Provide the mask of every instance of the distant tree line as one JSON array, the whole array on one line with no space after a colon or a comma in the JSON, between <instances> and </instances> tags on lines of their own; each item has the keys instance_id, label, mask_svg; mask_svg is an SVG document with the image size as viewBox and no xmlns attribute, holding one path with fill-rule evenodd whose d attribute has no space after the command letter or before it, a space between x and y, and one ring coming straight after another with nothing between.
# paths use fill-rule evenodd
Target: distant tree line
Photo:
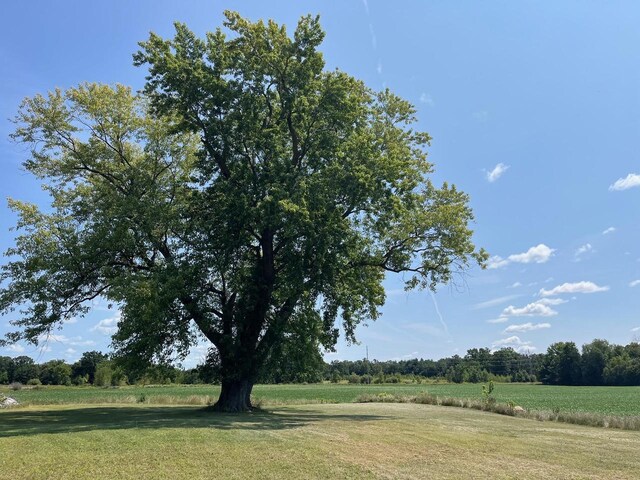
<instances>
[{"instance_id":1,"label":"distant tree line","mask_svg":"<svg viewBox=\"0 0 640 480\"><path fill-rule=\"evenodd\" d=\"M513 382L539 382L552 385L640 385L640 344L636 342L624 346L611 344L605 340L597 339L584 345L580 352L574 342L558 342L550 345L545 354L529 354L519 353L509 347L492 352L489 348L469 349L464 357L456 355L438 360L415 359L383 362L362 360L354 361L334 361L325 368L325 378L334 381L387 383L405 380L409 378L439 378L456 383L468 382L475 383L491 380Z\"/></svg>"},{"instance_id":2,"label":"distant tree line","mask_svg":"<svg viewBox=\"0 0 640 480\"><path fill-rule=\"evenodd\" d=\"M293 351L268 367L260 378L260 383L315 383L323 381L357 383L385 383L420 382L425 379L437 379L457 383L467 382L474 383L492 381L507 382L540 382L553 385L640 385L640 344L635 342L624 346L611 344L605 340L596 339L578 349L574 342L558 342L549 346L546 353L536 354L518 353L510 347L492 351L488 348L472 348L463 356L456 355L438 360L415 359L382 361L368 360L324 362L317 350ZM195 368L185 369L171 365L144 365L124 362L97 351L84 352L77 362L69 364L62 360L53 360L38 364L28 356L9 357L0 355L0 384L45 385L80 385L113 386L132 384L179 384L220 383L220 378L214 350L205 361Z\"/></svg>"},{"instance_id":3,"label":"distant tree line","mask_svg":"<svg viewBox=\"0 0 640 480\"><path fill-rule=\"evenodd\" d=\"M411 359L404 360L376 361L361 360L355 361L333 361L325 367L325 378L334 382L345 380L351 383L394 383L425 378L440 379L456 383L468 382L473 383L485 382L490 380L506 382L536 382L543 355L537 354L521 354L509 347L492 352L489 348L475 348L467 351L464 357L457 355L439 360Z\"/></svg>"}]
</instances>

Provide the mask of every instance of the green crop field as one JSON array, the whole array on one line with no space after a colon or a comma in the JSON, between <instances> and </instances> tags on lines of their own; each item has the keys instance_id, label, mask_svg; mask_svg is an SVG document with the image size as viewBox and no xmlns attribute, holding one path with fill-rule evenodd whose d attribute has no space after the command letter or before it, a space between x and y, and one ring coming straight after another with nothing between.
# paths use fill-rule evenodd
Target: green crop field
<instances>
[{"instance_id":1,"label":"green crop field","mask_svg":"<svg viewBox=\"0 0 640 480\"><path fill-rule=\"evenodd\" d=\"M522 384L497 384L493 393L499 403L511 401L530 410L559 410L565 412L583 412L625 416L640 415L640 387L575 387ZM38 389L24 389L17 391L10 391L5 387L0 388L0 393L12 396L22 403L27 405L119 403L184 404L206 404L216 400L220 387L205 385L173 385L169 386L136 386L113 388L81 387L42 387ZM386 392L400 395L414 395L423 391L438 396L465 398L480 398L482 385L474 384L351 385L313 384L309 385L259 385L254 388L254 397L267 405L282 405L316 403L347 403L355 401L361 394Z\"/></svg>"}]
</instances>

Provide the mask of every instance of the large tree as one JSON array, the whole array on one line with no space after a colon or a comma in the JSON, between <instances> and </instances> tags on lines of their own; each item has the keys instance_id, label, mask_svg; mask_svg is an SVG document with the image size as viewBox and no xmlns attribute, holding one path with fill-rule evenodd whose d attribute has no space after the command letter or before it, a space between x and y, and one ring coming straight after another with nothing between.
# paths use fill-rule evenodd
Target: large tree
<instances>
[{"instance_id":1,"label":"large tree","mask_svg":"<svg viewBox=\"0 0 640 480\"><path fill-rule=\"evenodd\" d=\"M385 298L382 282L388 272L403 273L408 288L433 288L487 256L471 242L472 213L466 195L447 183L438 188L428 179L433 167L425 158L429 134L414 129L415 108L389 91L376 92L340 70L326 71L319 47L324 35L317 18L302 17L291 39L284 28L271 21L252 23L228 11L225 24L231 36L218 29L201 40L179 23L172 41L152 34L135 56L135 64L150 66L144 94L134 95L123 86L86 85L24 100L14 138L35 146L25 168L40 178L54 201L48 211L12 200L22 232L1 275L6 284L0 295L0 309L9 310L19 306L21 314L7 340L36 342L71 316L87 312L89 300L103 296L118 305L122 313L113 342L119 355L155 361L183 357L202 335L214 345L222 387L217 409L234 411L249 409L251 388L264 365L273 365L281 354L335 346L339 319L350 342L358 324L376 318ZM289 341L308 345L301 348L283 348Z\"/></svg>"}]
</instances>

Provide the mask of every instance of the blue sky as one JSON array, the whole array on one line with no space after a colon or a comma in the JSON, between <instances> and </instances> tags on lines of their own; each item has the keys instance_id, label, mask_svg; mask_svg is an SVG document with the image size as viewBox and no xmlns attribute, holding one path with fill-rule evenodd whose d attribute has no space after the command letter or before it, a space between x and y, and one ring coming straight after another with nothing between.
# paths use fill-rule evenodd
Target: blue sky
<instances>
[{"instance_id":1,"label":"blue sky","mask_svg":"<svg viewBox=\"0 0 640 480\"><path fill-rule=\"evenodd\" d=\"M438 358L464 352L469 348L511 346L522 351L543 352L554 341L571 340L580 345L598 337L625 344L640 336L640 28L639 2L430 1L252 2L184 1L90 2L45 0L5 4L0 32L0 156L1 160L0 195L46 204L46 198L34 180L20 168L28 149L8 140L20 99L58 87L66 88L84 81L127 84L140 89L146 72L132 66L132 55L151 30L163 36L173 35L172 21L182 21L200 35L221 25L223 9L231 8L252 19L271 18L292 28L301 14L318 13L327 35L322 48L328 68L338 67L377 89L388 87L417 106L420 126L434 137L429 158L436 165L435 182L450 181L469 194L476 217L474 241L492 254L489 270L474 269L451 285L442 285L437 292L403 292L401 279L389 277L386 283L388 298L381 319L359 330L360 345L340 344L326 360L362 358L368 345L370 358ZM41 348L19 345L0 350L0 355L28 354L41 361L53 358L77 359L83 350L106 350L118 315L98 304L87 317L66 325ZM12 245L14 218L5 205L0 206L0 250ZM201 345L185 363L193 366L205 350ZM0 335L9 330L6 317L0 319Z\"/></svg>"}]
</instances>

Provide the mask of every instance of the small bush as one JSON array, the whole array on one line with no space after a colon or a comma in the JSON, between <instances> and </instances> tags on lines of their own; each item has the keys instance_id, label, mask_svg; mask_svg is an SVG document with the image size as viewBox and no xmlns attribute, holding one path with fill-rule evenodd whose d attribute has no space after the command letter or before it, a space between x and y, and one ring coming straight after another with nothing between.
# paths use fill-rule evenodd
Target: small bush
<instances>
[{"instance_id":1,"label":"small bush","mask_svg":"<svg viewBox=\"0 0 640 480\"><path fill-rule=\"evenodd\" d=\"M15 391L21 390L23 386L20 382L14 382L9 385L9 389Z\"/></svg>"},{"instance_id":2,"label":"small bush","mask_svg":"<svg viewBox=\"0 0 640 480\"><path fill-rule=\"evenodd\" d=\"M30 386L41 386L42 384L42 382L37 378L32 378L27 381L27 385Z\"/></svg>"}]
</instances>

